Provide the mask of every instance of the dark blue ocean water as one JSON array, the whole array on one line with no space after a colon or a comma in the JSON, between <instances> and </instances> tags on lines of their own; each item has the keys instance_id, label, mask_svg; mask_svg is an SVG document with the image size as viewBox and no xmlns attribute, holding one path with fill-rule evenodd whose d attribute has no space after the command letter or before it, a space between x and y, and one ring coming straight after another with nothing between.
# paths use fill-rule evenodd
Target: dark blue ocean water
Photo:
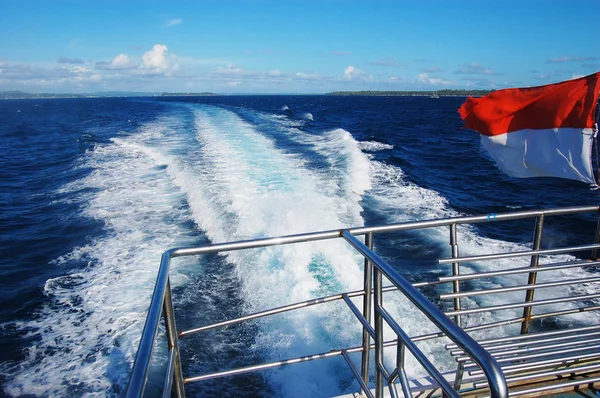
<instances>
[{"instance_id":1,"label":"dark blue ocean water","mask_svg":"<svg viewBox=\"0 0 600 398\"><path fill-rule=\"evenodd\" d=\"M0 101L0 380L4 396L120 396L126 385L162 252L169 248L355 226L463 215L497 213L513 210L597 204L600 195L581 182L546 178L517 180L500 173L480 147L478 133L464 129L456 111L465 98L294 96L235 96L227 97L50 99ZM337 291L360 287L362 276L356 260L345 247L332 245L295 249L270 249L255 253L174 262L172 280L180 306L182 328ZM269 349L284 357L324 351L356 337L349 319L334 309L235 328L197 338L198 350L184 350L201 372L270 358ZM191 391L202 396L215 387L217 396L233 391L230 396L329 396L357 390L338 365L316 365L210 383ZM531 228L499 230L484 226L470 232L472 246L506 247L531 238ZM409 243L391 238L378 243L387 258L426 256L426 245L443 246L437 237L415 237ZM583 217L570 220L556 240L566 244L586 238L595 227L594 220ZM410 278L429 271L397 264ZM322 337L333 332L335 342Z\"/></svg>"}]
</instances>

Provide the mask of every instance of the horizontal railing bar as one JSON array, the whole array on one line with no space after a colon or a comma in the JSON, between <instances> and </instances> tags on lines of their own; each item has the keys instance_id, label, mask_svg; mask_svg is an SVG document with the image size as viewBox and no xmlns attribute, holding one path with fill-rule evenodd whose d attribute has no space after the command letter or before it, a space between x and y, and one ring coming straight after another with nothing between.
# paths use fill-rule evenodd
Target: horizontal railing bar
<instances>
[{"instance_id":1,"label":"horizontal railing bar","mask_svg":"<svg viewBox=\"0 0 600 398\"><path fill-rule=\"evenodd\" d=\"M234 375L246 373L297 363L333 357L342 355L342 351L346 351L348 354L361 352L363 351L362 346L356 346L354 347L329 351L330 352L321 353L274 362L226 371L192 377L184 380L187 383ZM397 343L397 339L385 341L384 343L384 347L394 347ZM373 343L368 347L372 350L376 347Z\"/></svg>"},{"instance_id":2,"label":"horizontal railing bar","mask_svg":"<svg viewBox=\"0 0 600 398\"><path fill-rule=\"evenodd\" d=\"M600 377L596 377L592 378L587 378L574 381L566 382L554 383L550 385L528 389L515 391L509 393L509 397L518 396L547 391L556 390L562 388L579 386L584 385L590 385L594 383L600 382Z\"/></svg>"},{"instance_id":3,"label":"horizontal railing bar","mask_svg":"<svg viewBox=\"0 0 600 398\"><path fill-rule=\"evenodd\" d=\"M524 319L521 317L511 319L493 322L486 324L472 326L462 328L466 332L470 332L493 328L495 327L504 326L516 323L521 323ZM445 333L439 332L429 333L429 334L414 336L410 337L413 342L424 341L437 338L445 337ZM396 339L388 341L390 343L395 343ZM393 345L394 344L384 345L386 347ZM455 344L452 345L456 346Z\"/></svg>"},{"instance_id":4,"label":"horizontal railing bar","mask_svg":"<svg viewBox=\"0 0 600 398\"><path fill-rule=\"evenodd\" d=\"M228 251L272 246L338 238L344 230L353 235L363 235L369 233L382 233L447 226L453 224L471 224L489 222L494 222L536 217L542 215L550 216L567 215L598 211L600 206L582 206L557 209L537 210L495 214L492 221L488 215L455 217L451 218L417 221L369 227L360 227L343 230L332 230L267 238L208 245L199 247L177 248L168 251L170 257L175 257L204 254Z\"/></svg>"},{"instance_id":5,"label":"horizontal railing bar","mask_svg":"<svg viewBox=\"0 0 600 398\"><path fill-rule=\"evenodd\" d=\"M547 357L552 357L558 354L565 354L586 351L599 348L597 344L589 344L584 347L572 347L568 349L560 349L538 353L516 356L517 357L497 358L496 359L499 364L510 363L516 361L524 361L530 359L535 359Z\"/></svg>"},{"instance_id":6,"label":"horizontal railing bar","mask_svg":"<svg viewBox=\"0 0 600 398\"><path fill-rule=\"evenodd\" d=\"M516 323L520 323L524 320L522 317L505 320L493 322L486 324L472 326L462 328L466 332L470 332L488 329L501 326L504 326ZM411 340L415 342L428 340L436 338L440 338L446 336L441 332L433 333L411 337ZM452 345L456 346L455 344Z\"/></svg>"},{"instance_id":7,"label":"horizontal railing bar","mask_svg":"<svg viewBox=\"0 0 600 398\"><path fill-rule=\"evenodd\" d=\"M444 283L456 281L476 279L524 273L528 273L532 272L531 266L523 267L510 269L476 273L451 276L447 276L437 277L438 281ZM536 273L570 268L585 267L589 266L600 265L600 262L587 260L585 261L579 261L556 263L541 265L535 268Z\"/></svg>"},{"instance_id":8,"label":"horizontal railing bar","mask_svg":"<svg viewBox=\"0 0 600 398\"><path fill-rule=\"evenodd\" d=\"M487 379L492 381L492 387L490 387L493 395L502 396L507 396L507 387L502 373L499 366L490 354L485 351L476 341L459 327L428 299L408 282L398 274L395 270L362 242L347 231L343 231L342 235L347 241L388 278L389 281L394 285L442 331L452 340L456 343L461 345L485 371Z\"/></svg>"},{"instance_id":9,"label":"horizontal railing bar","mask_svg":"<svg viewBox=\"0 0 600 398\"><path fill-rule=\"evenodd\" d=\"M488 329L501 326L504 326L516 323L521 323L524 319L521 317L499 321L493 322L486 324L472 326L462 328L466 332L470 332ZM432 333L411 337L411 340L415 342L424 341L436 338L440 338L445 336L445 334L441 332ZM395 339L391 341L396 341ZM455 344L452 345L456 346Z\"/></svg>"},{"instance_id":10,"label":"horizontal railing bar","mask_svg":"<svg viewBox=\"0 0 600 398\"><path fill-rule=\"evenodd\" d=\"M402 341L407 349L409 349L415 358L440 386L444 390L445 394L458 398L459 395L434 365L429 360L413 341L410 338L387 311L383 307L375 308L375 309L383 318Z\"/></svg>"},{"instance_id":11,"label":"horizontal railing bar","mask_svg":"<svg viewBox=\"0 0 600 398\"><path fill-rule=\"evenodd\" d=\"M336 301L342 299L343 293L309 300L301 302L283 306L272 309L259 312L233 319L212 324L179 332L179 337L184 337L196 333L201 332L220 327L222 327L255 319L267 316L281 313L297 309L304 308L319 304ZM356 291L347 294L353 297L364 295L364 291Z\"/></svg>"},{"instance_id":12,"label":"horizontal railing bar","mask_svg":"<svg viewBox=\"0 0 600 398\"><path fill-rule=\"evenodd\" d=\"M596 298L600 297L600 292L595 294L591 294L571 297L566 297L528 302L517 303L494 306L451 311L445 313L448 316L470 314L500 310L504 310L518 308L531 307L550 304L562 303L583 300Z\"/></svg>"},{"instance_id":13,"label":"horizontal railing bar","mask_svg":"<svg viewBox=\"0 0 600 398\"><path fill-rule=\"evenodd\" d=\"M354 304L350 299L347 294L342 294L343 298L345 302L350 309L354 314L358 320L367 331L372 338L375 339L375 332L373 328L369 323L364 317L360 311Z\"/></svg>"},{"instance_id":14,"label":"horizontal railing bar","mask_svg":"<svg viewBox=\"0 0 600 398\"><path fill-rule=\"evenodd\" d=\"M356 228L348 229L349 233L356 235L361 235L371 232L375 233L390 232L448 226L452 224L472 224L494 222L514 220L537 217L541 215L549 216L570 215L598 211L600 206L578 206L558 209L536 210L521 211L515 212L494 214L492 218L490 215L470 216L456 217L437 220L429 220L396 224L385 226Z\"/></svg>"},{"instance_id":15,"label":"horizontal railing bar","mask_svg":"<svg viewBox=\"0 0 600 398\"><path fill-rule=\"evenodd\" d=\"M553 376L572 375L580 375L587 371L600 371L600 362L595 364L590 365L575 367L568 367L550 371L546 371L538 373L534 373L518 376L509 377L506 379L508 384L509 383L528 380L535 380L535 379ZM480 388L487 387L487 382L474 382L474 388Z\"/></svg>"},{"instance_id":16,"label":"horizontal railing bar","mask_svg":"<svg viewBox=\"0 0 600 398\"><path fill-rule=\"evenodd\" d=\"M504 375L525 371L549 367L564 366L582 361L583 362L591 358L598 358L599 352L592 352L592 353L569 356L568 357L548 359L544 360L521 364L503 366L502 368ZM483 375L483 372L479 369L475 370L469 371L469 375L474 376Z\"/></svg>"},{"instance_id":17,"label":"horizontal railing bar","mask_svg":"<svg viewBox=\"0 0 600 398\"><path fill-rule=\"evenodd\" d=\"M517 347L526 346L526 350L532 351L538 347L548 347L544 344L553 343L553 347L564 345L566 346L582 344L586 344L591 340L587 338L595 336L600 336L600 331L593 331L588 333L575 334L569 334L557 337L546 338L538 340L534 340L527 342L522 341L509 344L501 345L486 346L486 350L494 355L497 353L500 354L505 354L508 350L515 349ZM599 340L600 337L596 337L595 340ZM568 342L562 343L568 338Z\"/></svg>"},{"instance_id":18,"label":"horizontal railing bar","mask_svg":"<svg viewBox=\"0 0 600 398\"><path fill-rule=\"evenodd\" d=\"M600 329L600 326L595 325L593 326L589 326L571 329L565 329L554 331L547 332L543 332L532 334L521 335L505 337L484 340L478 341L481 345L487 348L490 344L494 344L498 343L518 341L525 341L535 339L541 337L557 336L562 335L566 335L573 334L581 332L586 332ZM452 349L457 348L457 344L448 344L444 347L448 350Z\"/></svg>"},{"instance_id":19,"label":"horizontal railing bar","mask_svg":"<svg viewBox=\"0 0 600 398\"><path fill-rule=\"evenodd\" d=\"M185 383L189 383L223 377L241 374L283 366L315 360L333 357L342 355L342 350L333 350L329 352L300 357L257 365L250 366L231 370L198 376L190 377L184 380Z\"/></svg>"},{"instance_id":20,"label":"horizontal railing bar","mask_svg":"<svg viewBox=\"0 0 600 398\"><path fill-rule=\"evenodd\" d=\"M228 326L239 323L267 316L281 313L298 309L305 308L315 305L341 300L344 293L350 297L355 297L364 296L364 290L357 290L355 291L321 297L271 309L224 321L192 329L181 331L178 333L180 338L193 334L209 330L220 327ZM388 286L382 288L382 292L396 291L397 289L394 285Z\"/></svg>"},{"instance_id":21,"label":"horizontal railing bar","mask_svg":"<svg viewBox=\"0 0 600 398\"><path fill-rule=\"evenodd\" d=\"M533 315L529 318L532 320L537 319L541 319L549 317L579 313L592 311L596 311L600 310L600 306L593 306L591 307L581 307L573 309L568 310L564 310L553 312Z\"/></svg>"},{"instance_id":22,"label":"horizontal railing bar","mask_svg":"<svg viewBox=\"0 0 600 398\"><path fill-rule=\"evenodd\" d=\"M441 294L439 295L440 299L447 299L459 297L469 297L482 295L503 293L519 291L531 289L541 289L551 287L566 286L576 284L597 282L600 281L600 277L596 277L592 278L585 278L569 280L565 280L557 282L543 282L532 284L514 286L481 290L470 291L455 293Z\"/></svg>"},{"instance_id":23,"label":"horizontal railing bar","mask_svg":"<svg viewBox=\"0 0 600 398\"><path fill-rule=\"evenodd\" d=\"M501 259L530 256L535 255L546 255L559 254L571 252L590 250L600 248L600 244L593 244L589 245L575 246L564 248L560 248L537 250L520 251L514 252L502 253L483 255L463 257L440 259L438 260L438 264L445 264L459 262L463 262L484 261Z\"/></svg>"},{"instance_id":24,"label":"horizontal railing bar","mask_svg":"<svg viewBox=\"0 0 600 398\"><path fill-rule=\"evenodd\" d=\"M486 345L482 344L488 352L492 353L492 355L503 350L507 350L518 347L526 346L526 347L543 345L552 342L561 342L567 339L578 339L571 343L576 345L579 339L600 335L600 331L591 331L587 333L581 333L575 334L573 333L538 339L540 340L531 339L532 341L519 340L505 344ZM451 350L450 354L454 356L462 355L462 350Z\"/></svg>"},{"instance_id":25,"label":"horizontal railing bar","mask_svg":"<svg viewBox=\"0 0 600 398\"><path fill-rule=\"evenodd\" d=\"M527 352L527 353L539 351L548 351L548 353L552 353L557 349L567 347L573 347L581 345L586 345L586 349L590 347L590 344L597 345L600 339L596 338L591 339L577 340L565 342L557 342L557 340L553 340L553 344L551 346L545 345L538 345L539 341L534 341L533 345L529 345L522 348L504 349L488 350L500 363L503 356L512 356L509 360L515 360L528 359L521 356L516 357L513 355ZM455 358L457 362L467 362L471 360L471 358L467 356L460 356ZM574 349L569 352L578 351Z\"/></svg>"},{"instance_id":26,"label":"horizontal railing bar","mask_svg":"<svg viewBox=\"0 0 600 398\"><path fill-rule=\"evenodd\" d=\"M361 387L362 391L370 398L374 398L374 397L369 388L365 383L362 378L360 373L351 359L348 354L346 350L342 350L342 355L346 361L351 371Z\"/></svg>"},{"instance_id":27,"label":"horizontal railing bar","mask_svg":"<svg viewBox=\"0 0 600 398\"><path fill-rule=\"evenodd\" d=\"M362 345L338 350L333 350L329 352L316 354L304 357L293 358L288 360L270 363L232 370L236 374L240 374L247 373L289 364L321 359L342 355L342 351L345 351L350 354L355 353L362 352ZM219 372L211 374L202 375L186 379L186 383L195 381L199 381L228 376L228 374L222 374L230 371L226 371L224 372ZM385 348L397 346L397 339L392 339L382 343ZM370 344L370 351L375 348L375 344ZM419 341L419 337L415 337L412 341ZM308 359L300 360L303 358L310 358ZM292 361L288 363L285 361Z\"/></svg>"},{"instance_id":28,"label":"horizontal railing bar","mask_svg":"<svg viewBox=\"0 0 600 398\"><path fill-rule=\"evenodd\" d=\"M524 319L522 316L517 318L512 318L499 321L492 322L485 324L472 326L463 328L466 332L470 332L483 330L497 327L501 326L505 326L517 323L522 323Z\"/></svg>"},{"instance_id":29,"label":"horizontal railing bar","mask_svg":"<svg viewBox=\"0 0 600 398\"><path fill-rule=\"evenodd\" d=\"M434 281L420 282L412 283L412 286L418 288L428 286L432 286L439 285L443 283L445 283L437 280L432 280ZM394 287L394 291L398 289Z\"/></svg>"},{"instance_id":30,"label":"horizontal railing bar","mask_svg":"<svg viewBox=\"0 0 600 398\"><path fill-rule=\"evenodd\" d=\"M281 245L339 238L341 234L339 230L328 231L291 235L276 237L233 242L207 245L205 246L173 249L170 256L174 257L207 254L220 252L260 248Z\"/></svg>"}]
</instances>

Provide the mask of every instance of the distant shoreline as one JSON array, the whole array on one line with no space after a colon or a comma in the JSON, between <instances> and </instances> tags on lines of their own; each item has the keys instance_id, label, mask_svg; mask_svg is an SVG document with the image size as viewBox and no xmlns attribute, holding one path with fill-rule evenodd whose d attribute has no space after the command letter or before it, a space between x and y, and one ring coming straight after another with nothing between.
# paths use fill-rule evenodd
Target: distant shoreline
<instances>
[{"instance_id":1,"label":"distant shoreline","mask_svg":"<svg viewBox=\"0 0 600 398\"><path fill-rule=\"evenodd\" d=\"M438 97L447 96L484 96L496 90L452 90L444 89L446 90L432 91L370 91L372 90L364 91L336 91L328 94L328 95L343 96L418 96L425 97L440 96Z\"/></svg>"},{"instance_id":2,"label":"distant shoreline","mask_svg":"<svg viewBox=\"0 0 600 398\"><path fill-rule=\"evenodd\" d=\"M115 98L138 97L191 97L222 96L226 94L213 93L209 92L191 93L169 93L165 92L161 93L149 92L111 92L89 93L30 93L18 91L0 91L0 100L5 99L54 99L93 98Z\"/></svg>"},{"instance_id":3,"label":"distant shoreline","mask_svg":"<svg viewBox=\"0 0 600 398\"><path fill-rule=\"evenodd\" d=\"M254 95L313 95L336 96L418 96L422 97L463 96L484 96L495 90L451 90L429 91L376 91L368 90L366 91L336 91L324 94L222 94L209 92L189 93L177 92L173 93L165 92L160 93L146 92L113 92L91 93L83 93L79 94L73 93L30 93L18 91L0 91L0 99L44 99L77 98L96 98L129 97L204 97Z\"/></svg>"}]
</instances>

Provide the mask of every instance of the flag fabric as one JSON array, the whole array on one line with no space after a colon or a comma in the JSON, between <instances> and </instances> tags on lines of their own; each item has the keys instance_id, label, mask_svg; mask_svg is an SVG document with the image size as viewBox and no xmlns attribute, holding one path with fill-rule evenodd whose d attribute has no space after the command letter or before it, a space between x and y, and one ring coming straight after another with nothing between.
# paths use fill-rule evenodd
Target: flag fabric
<instances>
[{"instance_id":1,"label":"flag fabric","mask_svg":"<svg viewBox=\"0 0 600 398\"><path fill-rule=\"evenodd\" d=\"M594 119L594 113L600 90L600 72L588 76L555 84L528 88L514 88L495 91L484 97L478 98L469 97L459 110L466 127L478 131L481 136L482 144L501 170L513 177L558 177L578 180L596 185L591 162L591 149L597 130Z\"/></svg>"}]
</instances>

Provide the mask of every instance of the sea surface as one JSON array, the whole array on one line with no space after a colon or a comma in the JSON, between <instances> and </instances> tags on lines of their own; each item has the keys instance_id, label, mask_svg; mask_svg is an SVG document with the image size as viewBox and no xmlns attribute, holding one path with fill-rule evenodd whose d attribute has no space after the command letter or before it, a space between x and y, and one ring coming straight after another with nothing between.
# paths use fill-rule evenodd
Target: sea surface
<instances>
[{"instance_id":1,"label":"sea surface","mask_svg":"<svg viewBox=\"0 0 600 398\"><path fill-rule=\"evenodd\" d=\"M599 193L582 182L549 178L517 179L502 175L481 147L478 133L464 129L457 111L464 97L221 96L203 97L0 100L0 395L36 397L120 396L125 391L162 253L169 248L359 226L520 210L599 204ZM173 260L171 277L180 330L292 302L358 288L362 285L361 261L342 243L326 243ZM359 344L360 330L344 308L334 305L314 312L304 311L197 336L182 351L190 375ZM341 358L194 385L189 391L190 396L328 397L359 389ZM423 260L449 250L445 235L412 234L410 239L392 236L375 242L376 249L411 281L439 271L399 259ZM534 224L524 223L523 228L493 229L485 225L468 230L462 254L514 248L531 239ZM547 246L591 241L596 224L593 216L564 221L559 234L549 226ZM162 381L157 376L165 352L156 349L157 360L150 373L149 396L158 392ZM410 334L416 334L408 313L397 308Z\"/></svg>"}]
</instances>

